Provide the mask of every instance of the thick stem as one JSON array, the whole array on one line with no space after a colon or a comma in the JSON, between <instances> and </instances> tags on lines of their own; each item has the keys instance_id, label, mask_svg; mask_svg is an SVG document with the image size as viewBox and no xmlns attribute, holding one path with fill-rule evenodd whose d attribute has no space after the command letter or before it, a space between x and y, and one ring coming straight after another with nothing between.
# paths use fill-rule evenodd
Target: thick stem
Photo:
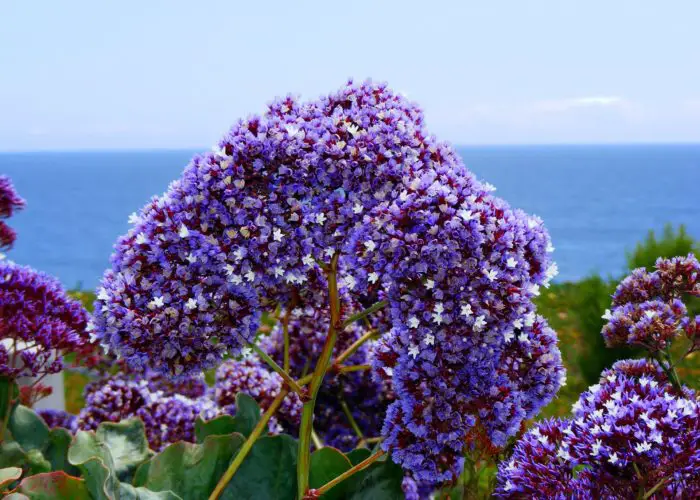
<instances>
[{"instance_id":1,"label":"thick stem","mask_svg":"<svg viewBox=\"0 0 700 500\"><path fill-rule=\"evenodd\" d=\"M674 368L670 366L670 363L667 365L663 357L657 352L652 354L652 356L657 362L664 372L669 380L671 384L678 392L682 394L682 386L679 379L677 374Z\"/></svg>"},{"instance_id":2,"label":"thick stem","mask_svg":"<svg viewBox=\"0 0 700 500\"><path fill-rule=\"evenodd\" d=\"M374 304L368 308L353 315L343 322L342 327L343 329L349 326L355 322L359 320L363 319L385 307L388 303L388 301L379 301Z\"/></svg>"},{"instance_id":3,"label":"thick stem","mask_svg":"<svg viewBox=\"0 0 700 500\"><path fill-rule=\"evenodd\" d=\"M339 365L355 352L366 342L370 340L375 337L378 333L376 329L374 329L367 332L344 351L339 355L336 358L333 363L335 365Z\"/></svg>"},{"instance_id":4,"label":"thick stem","mask_svg":"<svg viewBox=\"0 0 700 500\"><path fill-rule=\"evenodd\" d=\"M283 388L263 415L239 451L235 458L219 481L216 487L209 497L209 500L217 500L222 494L224 490L246 457L258 437L267 429L269 420L277 410L288 393L287 389Z\"/></svg>"},{"instance_id":5,"label":"thick stem","mask_svg":"<svg viewBox=\"0 0 700 500\"><path fill-rule=\"evenodd\" d=\"M384 450L379 450L366 459L335 478L314 491L315 495L320 496L326 493L335 486L353 475L367 468L385 454Z\"/></svg>"},{"instance_id":6,"label":"thick stem","mask_svg":"<svg viewBox=\"0 0 700 500\"><path fill-rule=\"evenodd\" d=\"M283 333L284 350L283 359L283 363L284 371L288 373L290 369L290 348L289 327L289 323L291 311L291 308L288 308L286 312L282 321Z\"/></svg>"},{"instance_id":7,"label":"thick stem","mask_svg":"<svg viewBox=\"0 0 700 500\"><path fill-rule=\"evenodd\" d=\"M331 264L327 269L327 274L330 308L330 319L328 332L325 343L314 370L309 389L309 398L303 405L299 437L299 448L297 466L298 498L303 499L308 488L310 461L310 451L313 416L317 395L329 366L335 344L337 339L338 327L340 323L340 306L337 282L337 265L339 256L337 252L331 260Z\"/></svg>"},{"instance_id":8,"label":"thick stem","mask_svg":"<svg viewBox=\"0 0 700 500\"><path fill-rule=\"evenodd\" d=\"M7 428L9 421L10 416L12 412L14 401L14 381L11 379L3 377L5 380L3 381L6 385L5 389L7 393L2 395L5 396L5 401L3 401L5 410L4 414L2 416L2 420L0 420L0 444L4 441L5 432Z\"/></svg>"},{"instance_id":9,"label":"thick stem","mask_svg":"<svg viewBox=\"0 0 700 500\"><path fill-rule=\"evenodd\" d=\"M258 354L261 359L277 373L279 374L290 388L299 395L302 400L304 400L307 391L299 385L291 376L288 372L281 367L266 353L258 346L254 344L250 344L251 348Z\"/></svg>"},{"instance_id":10,"label":"thick stem","mask_svg":"<svg viewBox=\"0 0 700 500\"><path fill-rule=\"evenodd\" d=\"M362 365L339 366L336 370L340 373L345 373L370 370L371 369L371 365L367 364Z\"/></svg>"}]
</instances>

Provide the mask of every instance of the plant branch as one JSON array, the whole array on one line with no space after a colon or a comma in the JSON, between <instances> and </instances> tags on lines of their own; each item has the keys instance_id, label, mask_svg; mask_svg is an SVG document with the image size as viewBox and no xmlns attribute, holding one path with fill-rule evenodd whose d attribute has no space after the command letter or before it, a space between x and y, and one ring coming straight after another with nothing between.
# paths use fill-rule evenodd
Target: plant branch
<instances>
[{"instance_id":1,"label":"plant branch","mask_svg":"<svg viewBox=\"0 0 700 500\"><path fill-rule=\"evenodd\" d=\"M385 454L384 450L379 450L366 459L332 480L325 484L319 488L314 490L314 495L320 496L326 493L335 486L353 475L365 469L371 465Z\"/></svg>"},{"instance_id":2,"label":"plant branch","mask_svg":"<svg viewBox=\"0 0 700 500\"><path fill-rule=\"evenodd\" d=\"M361 365L340 366L336 368L339 373L347 373L352 372L369 370L371 369L371 365L367 364L363 364Z\"/></svg>"},{"instance_id":3,"label":"plant branch","mask_svg":"<svg viewBox=\"0 0 700 500\"><path fill-rule=\"evenodd\" d=\"M251 449L257 439L267 427L270 419L281 405L288 392L287 388L283 387L268 409L265 412L253 430L224 474L219 481L216 487L209 497L209 500L216 500L220 497Z\"/></svg>"},{"instance_id":4,"label":"plant branch","mask_svg":"<svg viewBox=\"0 0 700 500\"><path fill-rule=\"evenodd\" d=\"M367 317L375 312L379 311L387 305L389 301L379 301L374 304L368 308L353 315L343 322L341 328L344 329L352 324L357 321Z\"/></svg>"},{"instance_id":5,"label":"plant branch","mask_svg":"<svg viewBox=\"0 0 700 500\"><path fill-rule=\"evenodd\" d=\"M354 418L345 400L341 398L340 401L342 409L357 437L363 440L364 436L362 432Z\"/></svg>"},{"instance_id":6,"label":"plant branch","mask_svg":"<svg viewBox=\"0 0 700 500\"><path fill-rule=\"evenodd\" d=\"M355 342L339 355L335 359L333 363L335 365L339 365L355 352L366 342L372 339L376 336L378 332L376 329L372 329L359 338Z\"/></svg>"},{"instance_id":7,"label":"plant branch","mask_svg":"<svg viewBox=\"0 0 700 500\"><path fill-rule=\"evenodd\" d=\"M291 308L288 308L282 320L283 338L284 345L283 364L284 371L288 373L290 369L290 348L289 327L289 323L291 311Z\"/></svg>"},{"instance_id":8,"label":"plant branch","mask_svg":"<svg viewBox=\"0 0 700 500\"><path fill-rule=\"evenodd\" d=\"M279 374L290 388L299 395L302 401L305 399L307 391L298 384L291 376L288 372L281 367L266 353L258 346L254 344L250 344L251 347L260 357L264 361L277 373Z\"/></svg>"},{"instance_id":9,"label":"plant branch","mask_svg":"<svg viewBox=\"0 0 700 500\"><path fill-rule=\"evenodd\" d=\"M340 322L340 304L337 281L337 269L339 253L335 253L330 264L326 269L328 285L330 315L329 328L323 349L317 361L309 387L309 398L303 405L299 437L299 448L297 464L298 499L303 499L308 488L310 463L310 450L313 416L317 395L329 366L336 341Z\"/></svg>"}]
</instances>

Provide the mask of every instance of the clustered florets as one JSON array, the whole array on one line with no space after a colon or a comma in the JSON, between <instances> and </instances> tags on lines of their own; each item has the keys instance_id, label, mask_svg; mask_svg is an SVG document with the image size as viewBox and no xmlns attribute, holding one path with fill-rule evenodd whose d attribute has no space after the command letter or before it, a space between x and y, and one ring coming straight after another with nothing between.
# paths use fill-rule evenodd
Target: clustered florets
<instances>
[{"instance_id":1,"label":"clustered florets","mask_svg":"<svg viewBox=\"0 0 700 500\"><path fill-rule=\"evenodd\" d=\"M16 234L13 229L6 225L3 219L9 218L18 210L22 209L25 204L24 200L17 194L9 178L5 176L0 176L0 249L11 247L16 238Z\"/></svg>"},{"instance_id":2,"label":"clustered florets","mask_svg":"<svg viewBox=\"0 0 700 500\"><path fill-rule=\"evenodd\" d=\"M68 297L58 280L30 268L17 265L9 261L0 261L0 374L12 378L28 376L37 376L60 372L63 368L62 353L79 350L90 343L87 332L88 318L87 313L79 302Z\"/></svg>"},{"instance_id":3,"label":"clustered florets","mask_svg":"<svg viewBox=\"0 0 700 500\"><path fill-rule=\"evenodd\" d=\"M333 94L305 104L289 96L272 103L264 116L242 120L223 138L215 152L195 157L177 182L133 217L133 228L117 243L112 269L105 275L96 305L96 334L131 363L178 375L214 366L227 350L235 355L253 338L262 308L289 304L313 281L327 287L319 266L337 255L340 293L361 302L361 297L383 294L390 301L388 354L374 365L390 374L397 401L391 404L384 427L384 448L422 483L454 479L461 472L467 433L483 413L479 401L486 393L496 397L508 383L497 369L510 342L528 343L525 320L534 314L531 300L557 271L549 258L550 240L540 220L513 209L490 193L491 187L476 180L450 147L427 134L421 110L383 85L369 82L360 85L350 84ZM561 383L554 353L544 389L526 389L534 408ZM515 427L520 415L505 406L492 434L498 443Z\"/></svg>"},{"instance_id":4,"label":"clustered florets","mask_svg":"<svg viewBox=\"0 0 700 500\"><path fill-rule=\"evenodd\" d=\"M686 387L681 395L672 387L657 364L644 360L630 360L617 363L601 375L600 383L590 387L573 406L573 417L569 420L549 420L536 425L518 443L510 460L500 466L497 493L501 498L629 498L656 488L655 498L693 498L700 493L700 409L694 392Z\"/></svg>"},{"instance_id":5,"label":"clustered florets","mask_svg":"<svg viewBox=\"0 0 700 500\"><path fill-rule=\"evenodd\" d=\"M77 419L76 415L70 414L63 410L49 409L38 409L37 413L45 422L50 429L62 427L73 433L77 430Z\"/></svg>"},{"instance_id":6,"label":"clustered florets","mask_svg":"<svg viewBox=\"0 0 700 500\"><path fill-rule=\"evenodd\" d=\"M694 349L700 348L700 339L697 334L700 316L690 317L682 299L686 295L700 297L700 264L694 255L690 254L688 256L657 260L655 271L649 272L642 268L635 270L620 283L613 297L612 310L606 311L604 318L609 320L602 332L608 346L630 345L643 347L653 352L663 351L677 335L685 334L694 343Z\"/></svg>"}]
</instances>

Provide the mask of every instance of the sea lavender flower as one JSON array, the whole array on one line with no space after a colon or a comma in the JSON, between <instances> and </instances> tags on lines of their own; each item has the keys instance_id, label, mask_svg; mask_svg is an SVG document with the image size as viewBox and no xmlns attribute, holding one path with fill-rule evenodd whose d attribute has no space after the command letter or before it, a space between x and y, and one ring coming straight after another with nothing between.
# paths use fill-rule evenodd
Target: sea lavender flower
<instances>
[{"instance_id":1,"label":"sea lavender flower","mask_svg":"<svg viewBox=\"0 0 700 500\"><path fill-rule=\"evenodd\" d=\"M8 261L1 261L0 266L0 374L13 378L25 376L37 376L60 372L63 368L62 353L78 350L89 343L87 330L88 320L87 313L79 302L69 298L57 280L27 267L20 266Z\"/></svg>"},{"instance_id":2,"label":"sea lavender flower","mask_svg":"<svg viewBox=\"0 0 700 500\"><path fill-rule=\"evenodd\" d=\"M697 320L688 317L686 307L682 299L685 295L700 296L700 264L694 255L690 254L686 257L676 257L672 259L657 259L654 272L649 272L642 268L636 270L621 282L613 296L613 308L603 316L610 321L603 328L603 335L608 346L631 345L642 346L653 352L664 351L678 335L685 334L691 341L696 339Z\"/></svg>"},{"instance_id":3,"label":"sea lavender flower","mask_svg":"<svg viewBox=\"0 0 700 500\"><path fill-rule=\"evenodd\" d=\"M590 387L573 406L572 420L543 422L529 431L517 445L511 459L499 468L497 495L503 498L533 497L538 498L627 498L657 488L656 498L692 498L700 492L700 408L693 390L684 388L683 394L677 394L658 365L646 360L618 362L610 369L603 372L600 383Z\"/></svg>"},{"instance_id":4,"label":"sea lavender flower","mask_svg":"<svg viewBox=\"0 0 700 500\"><path fill-rule=\"evenodd\" d=\"M201 417L206 420L214 418L219 413L213 401L206 398L191 399L180 395L164 397L155 397L149 402L137 410L134 414L144 422L146 433L150 448L155 451L159 451L172 443L180 441L195 442L195 435L194 431L196 419Z\"/></svg>"},{"instance_id":5,"label":"sea lavender flower","mask_svg":"<svg viewBox=\"0 0 700 500\"><path fill-rule=\"evenodd\" d=\"M9 178L5 176L0 176L0 249L11 247L16 238L16 233L2 220L9 218L18 210L22 209L25 205L24 201L16 192Z\"/></svg>"},{"instance_id":6,"label":"sea lavender flower","mask_svg":"<svg viewBox=\"0 0 700 500\"><path fill-rule=\"evenodd\" d=\"M63 410L49 409L38 409L37 413L44 421L50 429L61 427L66 429L73 433L77 430L77 416L69 413Z\"/></svg>"},{"instance_id":7,"label":"sea lavender flower","mask_svg":"<svg viewBox=\"0 0 700 500\"><path fill-rule=\"evenodd\" d=\"M117 422L134 416L138 410L147 405L155 397L149 390L147 381L143 380L135 381L123 376L115 376L87 386L85 392L85 405L78 415L77 427L82 430L94 430L103 422Z\"/></svg>"},{"instance_id":8,"label":"sea lavender flower","mask_svg":"<svg viewBox=\"0 0 700 500\"><path fill-rule=\"evenodd\" d=\"M239 121L220 142L215 152L195 157L177 182L134 217L132 230L117 243L112 269L106 273L96 306L98 337L134 365L148 365L159 371L179 374L215 364L228 349L235 355L253 337L258 309L280 304L292 310L295 298L319 281L320 269L336 258L340 292L355 299L382 293L391 304L386 313L392 326L385 344L396 357L389 368L396 397L384 425L384 448L420 482L453 480L461 470L466 435L479 417L478 399L499 384L498 370L507 337L532 311L531 301L557 272L548 255L552 245L540 220L513 209L490 193L491 187L476 180L449 146L436 140L425 131L421 110L382 84L368 82L358 85L351 83L331 95L304 104L291 96L273 102L264 116ZM199 293L194 287L204 287L204 300ZM235 300L219 299L230 292Z\"/></svg>"}]
</instances>

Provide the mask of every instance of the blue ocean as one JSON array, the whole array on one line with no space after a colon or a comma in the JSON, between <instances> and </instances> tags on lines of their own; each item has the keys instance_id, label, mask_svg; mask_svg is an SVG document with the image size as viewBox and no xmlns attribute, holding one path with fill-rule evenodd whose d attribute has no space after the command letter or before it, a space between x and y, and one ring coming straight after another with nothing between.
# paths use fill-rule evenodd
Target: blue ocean
<instances>
[{"instance_id":1,"label":"blue ocean","mask_svg":"<svg viewBox=\"0 0 700 500\"><path fill-rule=\"evenodd\" d=\"M498 194L512 205L543 218L552 236L560 272L558 280L575 280L593 272L616 275L622 272L626 253L652 229L659 230L667 223L685 224L690 234L700 239L700 145L631 145L627 146L554 146L462 147L459 151L468 167L481 178L496 186ZM9 254L10 258L57 276L68 287L95 288L108 264L113 242L128 229L127 217L147 202L152 195L162 193L179 174L195 151L165 151L0 153L0 173L11 176L18 191L27 201L27 208L10 221L19 234L17 244Z\"/></svg>"}]
</instances>

